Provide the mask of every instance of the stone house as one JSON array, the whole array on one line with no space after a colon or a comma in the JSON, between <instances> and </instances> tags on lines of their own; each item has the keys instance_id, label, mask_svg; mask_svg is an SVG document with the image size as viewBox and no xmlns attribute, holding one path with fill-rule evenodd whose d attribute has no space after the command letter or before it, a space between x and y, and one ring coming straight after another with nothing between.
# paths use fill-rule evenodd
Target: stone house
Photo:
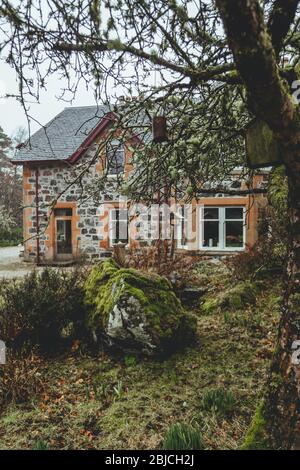
<instances>
[{"instance_id":1,"label":"stone house","mask_svg":"<svg viewBox=\"0 0 300 470\"><path fill-rule=\"evenodd\" d=\"M115 128L113 139L107 144L107 135L111 131L115 118L114 114L105 107L67 107L44 127L31 136L30 141L22 145L15 156L14 163L23 166L24 241L24 256L26 260L49 263L72 261L85 255L94 261L109 255L115 244L121 241L131 246L139 246L145 242L138 234L140 224L134 223L128 231L128 201L121 198L117 188L117 179L121 176L126 179L133 169L131 159L134 146L142 144L134 134L121 143L119 130ZM176 222L171 225L176 250L198 253L203 251L209 255L219 255L241 251L254 244L257 238L257 228L260 209L266 205L266 198L262 195L250 196L241 196L237 195L228 197L221 193L214 196L206 195L199 200L192 202L187 210L183 203L176 204ZM261 172L254 177L254 187L258 188L265 184L268 175ZM151 218L147 209L143 216L147 224ZM187 226L189 226L193 236L187 236ZM235 175L239 176L238 168Z\"/></svg>"}]
</instances>

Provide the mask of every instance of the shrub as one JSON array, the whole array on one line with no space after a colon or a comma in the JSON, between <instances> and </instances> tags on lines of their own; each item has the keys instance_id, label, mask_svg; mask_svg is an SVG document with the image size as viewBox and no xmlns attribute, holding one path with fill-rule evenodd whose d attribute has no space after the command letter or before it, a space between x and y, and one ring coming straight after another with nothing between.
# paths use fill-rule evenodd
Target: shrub
<instances>
[{"instance_id":1,"label":"shrub","mask_svg":"<svg viewBox=\"0 0 300 470\"><path fill-rule=\"evenodd\" d=\"M133 248L127 251L124 266L127 267L149 272L151 271L165 277L172 282L173 285L178 288L182 287L193 278L193 267L200 261L201 256L190 256L187 254L173 253L170 244L161 242L154 245L143 247L137 249Z\"/></svg>"},{"instance_id":2,"label":"shrub","mask_svg":"<svg viewBox=\"0 0 300 470\"><path fill-rule=\"evenodd\" d=\"M163 450L200 450L204 449L204 445L201 434L200 430L196 428L191 425L182 423L178 423L171 426L165 436L162 447Z\"/></svg>"},{"instance_id":3,"label":"shrub","mask_svg":"<svg viewBox=\"0 0 300 470\"><path fill-rule=\"evenodd\" d=\"M124 361L124 362L127 367L134 366L136 365L137 361L136 357L134 356L125 356Z\"/></svg>"},{"instance_id":4,"label":"shrub","mask_svg":"<svg viewBox=\"0 0 300 470\"><path fill-rule=\"evenodd\" d=\"M226 265L231 270L236 279L243 280L251 278L253 279L259 274L276 270L281 271L286 260L288 241L288 191L287 178L283 167L278 167L273 170L270 177L268 189L268 200L269 204L267 207L260 209L260 214L258 228L258 241L252 248L248 248L247 252L243 252L233 257L228 258Z\"/></svg>"},{"instance_id":5,"label":"shrub","mask_svg":"<svg viewBox=\"0 0 300 470\"><path fill-rule=\"evenodd\" d=\"M6 230L0 229L0 247L15 246L19 244L23 241L23 233L22 228L18 227L13 227L9 229L11 230Z\"/></svg>"},{"instance_id":6,"label":"shrub","mask_svg":"<svg viewBox=\"0 0 300 470\"><path fill-rule=\"evenodd\" d=\"M41 273L33 272L24 278L3 283L0 288L0 318L1 336L12 349L20 349L26 346L38 345L43 350L47 351L56 349L64 344L69 344L72 339L81 335L84 318L83 286L84 272L77 270L70 272L45 269Z\"/></svg>"},{"instance_id":7,"label":"shrub","mask_svg":"<svg viewBox=\"0 0 300 470\"><path fill-rule=\"evenodd\" d=\"M228 391L221 388L216 389L211 389L205 392L202 399L202 409L206 411L212 411L216 413L216 414L220 414L226 416L232 413L235 405L235 400L233 395L231 391Z\"/></svg>"},{"instance_id":8,"label":"shrub","mask_svg":"<svg viewBox=\"0 0 300 470\"><path fill-rule=\"evenodd\" d=\"M10 350L7 356L7 363L0 366L0 405L3 406L12 403L23 403L31 400L44 391L44 385L39 372L39 359L33 354L24 358L21 354L14 355Z\"/></svg>"}]
</instances>

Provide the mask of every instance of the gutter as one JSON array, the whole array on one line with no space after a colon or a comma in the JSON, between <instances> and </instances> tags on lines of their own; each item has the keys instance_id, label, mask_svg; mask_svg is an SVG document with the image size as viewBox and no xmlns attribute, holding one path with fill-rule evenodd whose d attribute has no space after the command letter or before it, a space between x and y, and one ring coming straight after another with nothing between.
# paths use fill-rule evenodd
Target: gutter
<instances>
[{"instance_id":1,"label":"gutter","mask_svg":"<svg viewBox=\"0 0 300 470\"><path fill-rule=\"evenodd\" d=\"M37 265L40 265L40 238L39 219L39 194L38 190L39 180L39 172L37 168L35 171L35 185L36 205L36 249L37 253L36 260Z\"/></svg>"}]
</instances>

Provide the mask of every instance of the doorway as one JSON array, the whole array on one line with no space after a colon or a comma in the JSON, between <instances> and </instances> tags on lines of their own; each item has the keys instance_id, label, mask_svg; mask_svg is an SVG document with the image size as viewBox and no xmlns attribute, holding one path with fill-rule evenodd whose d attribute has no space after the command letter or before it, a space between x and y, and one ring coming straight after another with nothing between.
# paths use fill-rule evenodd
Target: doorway
<instances>
[{"instance_id":1,"label":"doorway","mask_svg":"<svg viewBox=\"0 0 300 470\"><path fill-rule=\"evenodd\" d=\"M55 230L56 252L56 258L59 259L64 260L72 258L73 253L72 248L72 209L57 209L54 211L55 219Z\"/></svg>"}]
</instances>

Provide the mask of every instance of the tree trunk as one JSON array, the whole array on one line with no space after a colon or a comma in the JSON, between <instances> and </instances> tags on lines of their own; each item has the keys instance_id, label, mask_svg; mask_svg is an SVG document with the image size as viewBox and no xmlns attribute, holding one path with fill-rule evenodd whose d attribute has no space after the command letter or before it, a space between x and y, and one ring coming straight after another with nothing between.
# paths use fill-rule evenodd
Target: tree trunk
<instances>
[{"instance_id":1,"label":"tree trunk","mask_svg":"<svg viewBox=\"0 0 300 470\"><path fill-rule=\"evenodd\" d=\"M294 18L298 4L298 0L275 1L268 29L264 19L264 15L259 0L216 0L225 28L229 45L232 51L238 71L246 87L249 105L253 113L265 121L273 131L283 150L283 158L287 171L289 183L289 217L290 221L288 255L282 313L279 328L276 348L264 399L257 411L245 441L244 448L252 449L269 447L289 449L300 448L300 365L296 364L293 346L296 341L300 341L300 151L300 107L293 101L288 83L281 80L277 61L284 39ZM282 11L286 13L283 20Z\"/></svg>"},{"instance_id":2,"label":"tree trunk","mask_svg":"<svg viewBox=\"0 0 300 470\"><path fill-rule=\"evenodd\" d=\"M300 193L299 176L294 173L289 175L289 249L285 283L286 283L283 304L282 315L279 328L278 341L274 359L271 370L270 384L268 386L268 394L266 404L271 414L270 427L270 434L275 448L300 448L300 366L296 364L293 346L295 342L300 340Z\"/></svg>"},{"instance_id":3,"label":"tree trunk","mask_svg":"<svg viewBox=\"0 0 300 470\"><path fill-rule=\"evenodd\" d=\"M264 399L257 411L251 425L243 449L260 449L264 448L281 449L300 449L300 367L298 363L300 356L297 352L300 348L300 186L299 182L300 172L296 175L295 170L289 174L289 240L288 257L285 276L285 285L281 316L276 347L270 371Z\"/></svg>"}]
</instances>

